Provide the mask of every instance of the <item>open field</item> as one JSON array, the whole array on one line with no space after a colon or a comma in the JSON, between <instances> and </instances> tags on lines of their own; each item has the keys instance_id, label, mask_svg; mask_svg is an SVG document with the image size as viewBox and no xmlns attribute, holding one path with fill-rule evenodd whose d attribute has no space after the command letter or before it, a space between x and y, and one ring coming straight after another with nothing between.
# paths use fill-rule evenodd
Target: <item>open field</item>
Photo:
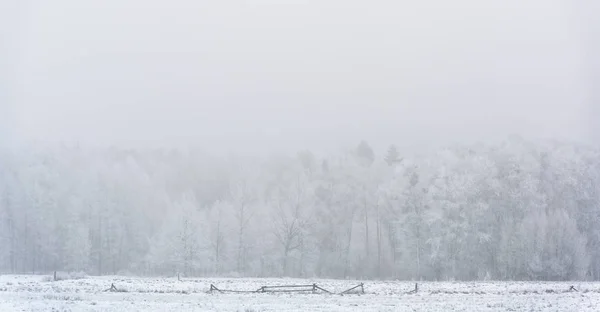
<instances>
[{"instance_id":1,"label":"open field","mask_svg":"<svg viewBox=\"0 0 600 312\"><path fill-rule=\"evenodd\" d=\"M429 282L419 283L419 291L415 294L407 294L415 287L413 282L365 281L365 294L348 295L281 293L246 293L242 294L222 293L207 293L212 283L221 289L240 290L255 290L265 285L316 284L333 292L340 292L361 282L355 281L316 279L312 280L257 278L205 278L176 280L178 278L141 278L114 276L92 277L76 280L51 281L47 276L2 275L0 279L0 311L214 311L452 311L600 311L600 282ZM121 292L106 292L113 283ZM572 284L578 291L568 291Z\"/></svg>"}]
</instances>

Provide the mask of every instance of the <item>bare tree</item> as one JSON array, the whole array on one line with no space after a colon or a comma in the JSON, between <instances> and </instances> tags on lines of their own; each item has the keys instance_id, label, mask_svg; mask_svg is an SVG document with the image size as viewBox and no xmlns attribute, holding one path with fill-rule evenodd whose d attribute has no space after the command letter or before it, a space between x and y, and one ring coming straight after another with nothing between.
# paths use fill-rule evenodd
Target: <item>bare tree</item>
<instances>
[{"instance_id":1,"label":"bare tree","mask_svg":"<svg viewBox=\"0 0 600 312\"><path fill-rule=\"evenodd\" d=\"M255 196L244 178L242 180L232 185L230 196L231 196L235 211L234 215L237 221L238 227L238 244L236 265L238 273L243 274L246 268L246 256L247 248L245 238L247 229L255 213L250 206L254 200Z\"/></svg>"},{"instance_id":2,"label":"bare tree","mask_svg":"<svg viewBox=\"0 0 600 312\"><path fill-rule=\"evenodd\" d=\"M274 210L272 214L273 226L273 232L276 238L281 245L282 251L282 259L281 265L283 274L288 274L288 261L290 253L302 247L304 233L309 222L308 209L311 209L305 206L308 194L307 186L304 180L299 176L286 192L279 186L275 201Z\"/></svg>"},{"instance_id":3,"label":"bare tree","mask_svg":"<svg viewBox=\"0 0 600 312\"><path fill-rule=\"evenodd\" d=\"M211 214L210 219L213 228L211 228L211 245L213 256L213 272L217 275L221 274L223 248L224 248L225 235L223 227L223 217L224 203L220 202L216 202L211 208L209 212Z\"/></svg>"}]
</instances>

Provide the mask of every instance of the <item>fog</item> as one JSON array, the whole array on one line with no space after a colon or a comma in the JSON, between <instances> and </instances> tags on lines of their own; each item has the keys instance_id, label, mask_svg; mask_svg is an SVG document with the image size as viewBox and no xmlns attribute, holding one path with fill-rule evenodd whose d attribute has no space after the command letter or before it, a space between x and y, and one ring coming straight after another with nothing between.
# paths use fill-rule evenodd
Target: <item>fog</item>
<instances>
[{"instance_id":1,"label":"fog","mask_svg":"<svg viewBox=\"0 0 600 312\"><path fill-rule=\"evenodd\" d=\"M198 145L213 150L293 150L303 148L329 150L367 140L378 149L393 143L402 146L418 146L459 141L467 142L503 138L511 134L547 138L590 139L594 122L589 119L593 110L589 70L591 39L583 2L534 0L530 1L367 1L185 1L29 1L13 6L9 25L13 31L8 40L10 91L3 108L12 107L11 126L11 137L20 142L76 142L94 145Z\"/></svg>"},{"instance_id":2,"label":"fog","mask_svg":"<svg viewBox=\"0 0 600 312\"><path fill-rule=\"evenodd\" d=\"M434 280L600 280L600 191L600 107L600 43L597 1L536 0L376 1L341 0L301 1L160 1L156 0L40 1L0 2L0 273L43 273L65 271L101 275L222 276Z\"/></svg>"}]
</instances>

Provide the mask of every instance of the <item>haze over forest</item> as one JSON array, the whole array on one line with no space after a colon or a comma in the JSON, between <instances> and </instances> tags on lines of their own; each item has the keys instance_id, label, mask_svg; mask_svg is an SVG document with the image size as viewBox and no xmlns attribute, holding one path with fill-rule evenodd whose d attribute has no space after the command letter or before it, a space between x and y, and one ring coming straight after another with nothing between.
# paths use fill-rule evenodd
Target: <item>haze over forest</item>
<instances>
[{"instance_id":1,"label":"haze over forest","mask_svg":"<svg viewBox=\"0 0 600 312\"><path fill-rule=\"evenodd\" d=\"M592 12L600 10L598 2L557 0L453 1L274 1L110 0L98 2L28 0L2 4L0 44L0 247L0 272L84 271L90 274L292 276L428 279L600 279L600 152L599 145L600 25Z\"/></svg>"}]
</instances>

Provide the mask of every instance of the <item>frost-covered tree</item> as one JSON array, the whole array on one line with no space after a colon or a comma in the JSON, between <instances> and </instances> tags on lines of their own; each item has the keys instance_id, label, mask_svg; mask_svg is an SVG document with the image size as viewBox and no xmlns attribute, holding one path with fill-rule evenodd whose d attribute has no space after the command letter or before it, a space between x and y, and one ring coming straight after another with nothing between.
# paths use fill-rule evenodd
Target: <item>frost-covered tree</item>
<instances>
[{"instance_id":1,"label":"frost-covered tree","mask_svg":"<svg viewBox=\"0 0 600 312\"><path fill-rule=\"evenodd\" d=\"M201 275L289 276L317 276L339 278L464 279L554 280L600 278L600 191L600 149L569 142L530 141L514 137L501 142L450 146L417 155L403 149L402 161L396 161L399 157L392 147L383 159L377 159L373 150L365 143L344 152L316 156L310 150L288 155L214 157L198 149L152 149L92 148L63 145L42 145L0 150L0 272L27 273L60 270L82 270L95 274Z\"/></svg>"},{"instance_id":2,"label":"frost-covered tree","mask_svg":"<svg viewBox=\"0 0 600 312\"><path fill-rule=\"evenodd\" d=\"M248 177L242 177L241 179L233 182L230 189L231 202L233 206L233 213L237 226L237 239L236 272L243 275L247 269L249 247L250 239L248 238L249 230L252 224L251 223L255 216L257 211L256 199L257 195L255 190L252 185L253 181L250 181Z\"/></svg>"},{"instance_id":3,"label":"frost-covered tree","mask_svg":"<svg viewBox=\"0 0 600 312\"><path fill-rule=\"evenodd\" d=\"M355 153L357 158L361 164L365 166L369 166L373 163L375 159L375 155L373 150L369 144L365 141L361 141L357 147Z\"/></svg>"},{"instance_id":4,"label":"frost-covered tree","mask_svg":"<svg viewBox=\"0 0 600 312\"><path fill-rule=\"evenodd\" d=\"M400 163L402 159L401 159L398 151L396 146L392 144L389 148L385 157L385 161L389 166L393 166L398 164Z\"/></svg>"},{"instance_id":5,"label":"frost-covered tree","mask_svg":"<svg viewBox=\"0 0 600 312\"><path fill-rule=\"evenodd\" d=\"M196 273L209 266L209 262L203 262L201 256L206 249L205 247L206 237L202 231L204 223L195 199L192 195L187 195L174 203L157 236L154 237L151 246L151 256L150 263L156 266L158 271L173 273L180 273L184 276L196 275Z\"/></svg>"},{"instance_id":6,"label":"frost-covered tree","mask_svg":"<svg viewBox=\"0 0 600 312\"><path fill-rule=\"evenodd\" d=\"M273 192L271 202L270 214L272 222L272 230L275 237L280 246L281 252L281 272L285 275L303 275L304 264L302 260L304 256L304 251L313 216L314 202L314 197L307 174L298 172L297 177L293 174L284 181L280 181L278 189ZM299 272L292 272L289 267L290 259L293 253L297 254L297 259Z\"/></svg>"}]
</instances>

